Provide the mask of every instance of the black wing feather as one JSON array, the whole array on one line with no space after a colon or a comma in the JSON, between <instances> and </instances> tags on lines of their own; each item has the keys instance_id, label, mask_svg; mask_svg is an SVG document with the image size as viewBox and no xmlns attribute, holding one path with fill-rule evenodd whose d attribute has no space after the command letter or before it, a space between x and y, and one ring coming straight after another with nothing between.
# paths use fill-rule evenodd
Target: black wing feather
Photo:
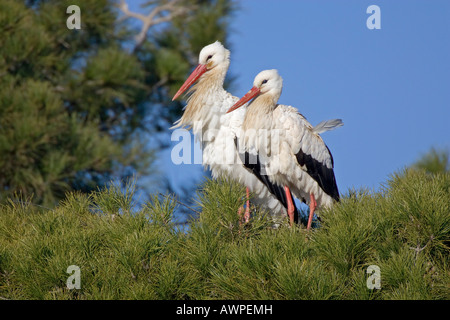
<instances>
[{"instance_id":1,"label":"black wing feather","mask_svg":"<svg viewBox=\"0 0 450 320\"><path fill-rule=\"evenodd\" d=\"M310 154L304 153L301 148L296 155L297 161L301 166L306 166L306 172L317 182L324 192L333 198L334 200L339 201L339 193L334 173L333 168L329 168L323 163L313 158ZM328 152L330 156L332 165L333 167L333 159L330 151L327 146Z\"/></svg>"},{"instance_id":2,"label":"black wing feather","mask_svg":"<svg viewBox=\"0 0 450 320\"><path fill-rule=\"evenodd\" d=\"M285 191L283 187L278 185L271 182L268 176L262 173L263 171L262 165L259 158L259 155L253 155L247 152L239 152L239 147L237 138L235 138L235 144L239 154L239 156L244 166L256 176L268 189L276 198L277 200L281 202L283 206L287 209L287 200ZM294 200L293 200L294 210L294 222L298 224L299 212ZM292 193L290 195L292 199L294 199Z\"/></svg>"}]
</instances>

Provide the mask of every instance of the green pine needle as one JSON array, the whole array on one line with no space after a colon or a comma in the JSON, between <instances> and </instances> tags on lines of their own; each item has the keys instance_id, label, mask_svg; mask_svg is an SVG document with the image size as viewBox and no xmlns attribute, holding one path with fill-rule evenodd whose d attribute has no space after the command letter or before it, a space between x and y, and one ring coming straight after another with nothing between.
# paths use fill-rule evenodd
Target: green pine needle
<instances>
[{"instance_id":1,"label":"green pine needle","mask_svg":"<svg viewBox=\"0 0 450 320\"><path fill-rule=\"evenodd\" d=\"M245 202L245 188L225 179L207 180L198 191L199 216L191 218L185 232L179 230L173 214L176 203L172 197L157 197L137 208L131 200L135 189L133 181L124 189L113 184L90 194L68 193L63 201L54 209L33 205L29 199L16 197L0 207L0 298L5 299L444 299L450 298L449 284L450 204L450 173L431 174L416 170L406 170L394 174L379 192L363 190L351 192L332 208L322 212L322 225L308 232L303 228L284 224L277 229L273 229L269 216L264 210L252 207L250 223L244 223L237 212ZM367 268L371 265L379 266L381 274L381 289L367 288ZM68 289L66 282L70 275L66 271L73 264L81 269L81 289Z\"/></svg>"}]
</instances>

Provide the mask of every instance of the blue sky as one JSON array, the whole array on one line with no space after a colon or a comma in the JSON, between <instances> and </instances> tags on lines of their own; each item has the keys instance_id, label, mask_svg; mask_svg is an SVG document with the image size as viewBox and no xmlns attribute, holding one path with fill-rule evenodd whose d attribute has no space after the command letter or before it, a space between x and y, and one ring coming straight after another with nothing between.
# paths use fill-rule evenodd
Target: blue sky
<instances>
[{"instance_id":1,"label":"blue sky","mask_svg":"<svg viewBox=\"0 0 450 320\"><path fill-rule=\"evenodd\" d=\"M305 1L293 0L245 0L239 2L240 8L231 19L230 49L231 53L230 73L237 78L230 92L240 97L251 88L255 75L265 69L277 68L284 80L284 87L279 103L295 106L313 125L325 119L342 118L345 126L322 135L334 155L336 180L341 193L346 193L349 188L369 188L378 189L391 173L411 164L432 147L450 148L450 1L400 0L381 1L347 0L336 1L312 0ZM200 165L176 166L170 163L170 149L161 153L159 163L164 169L164 174L175 184L185 185L195 182L202 170ZM381 30L369 30L365 24L370 15L365 11L372 4L378 5L381 11Z\"/></svg>"},{"instance_id":2,"label":"blue sky","mask_svg":"<svg viewBox=\"0 0 450 320\"><path fill-rule=\"evenodd\" d=\"M361 0L325 1L298 1L246 0L239 3L241 7L232 20L230 72L237 78L231 92L240 97L251 88L254 76L264 69L278 69L284 80L283 92L278 103L295 106L313 125L325 119L342 118L345 126L322 135L331 150L335 160L335 174L341 193L351 188L369 187L377 189L391 173L412 163L432 146L441 148L450 147L450 1L365 1ZM381 30L369 30L365 24L370 15L365 10L372 4L378 5L381 12Z\"/></svg>"}]
</instances>

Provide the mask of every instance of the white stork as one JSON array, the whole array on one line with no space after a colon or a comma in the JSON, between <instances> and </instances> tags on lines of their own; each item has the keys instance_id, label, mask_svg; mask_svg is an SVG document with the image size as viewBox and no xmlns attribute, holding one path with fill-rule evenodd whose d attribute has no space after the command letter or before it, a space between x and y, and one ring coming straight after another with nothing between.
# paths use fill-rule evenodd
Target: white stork
<instances>
[{"instance_id":1,"label":"white stork","mask_svg":"<svg viewBox=\"0 0 450 320\"><path fill-rule=\"evenodd\" d=\"M248 106L244 116L243 131L244 135L241 139L246 150L254 148L259 155L267 173L274 184L285 186L287 191L291 190L293 194L304 202L308 203L310 208L307 229L310 229L313 216L316 207L330 207L334 201L339 201L339 194L333 169L334 165L331 153L319 134L320 133L343 125L342 121L338 119L322 122L314 128L293 106L279 105L277 103L282 91L282 79L276 70L266 70L261 72L255 77L252 89L239 100L228 112L235 110L254 99ZM292 205L288 196L288 206ZM288 213L292 221L292 211Z\"/></svg>"},{"instance_id":2,"label":"white stork","mask_svg":"<svg viewBox=\"0 0 450 320\"><path fill-rule=\"evenodd\" d=\"M241 128L245 113L245 109L232 114L225 113L234 103L238 101L238 97L233 96L222 87L230 63L229 58L230 52L218 41L203 48L199 55L199 64L174 96L173 101L192 85L194 86L189 90L190 95L187 100L187 104L181 117L172 128L181 127L192 128L193 132L197 139L201 139L203 152L203 165L210 168L214 179L224 174L247 187L247 207L244 217L247 222L249 218L249 207L248 197L249 189L254 195L254 202L258 205L267 207L274 218L286 217L288 203L285 192L282 188L271 183L267 175L262 174L257 156L253 164L247 165L241 161L242 154L238 153L236 133ZM244 156L249 156L247 152ZM294 209L298 216L298 211Z\"/></svg>"}]
</instances>

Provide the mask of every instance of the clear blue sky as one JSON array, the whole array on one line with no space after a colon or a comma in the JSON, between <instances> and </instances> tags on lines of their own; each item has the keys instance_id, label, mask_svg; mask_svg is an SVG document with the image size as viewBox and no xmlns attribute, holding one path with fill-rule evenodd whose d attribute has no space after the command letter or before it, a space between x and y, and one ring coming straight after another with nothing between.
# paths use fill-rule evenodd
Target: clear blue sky
<instances>
[{"instance_id":1,"label":"clear blue sky","mask_svg":"<svg viewBox=\"0 0 450 320\"><path fill-rule=\"evenodd\" d=\"M237 78L231 93L240 97L251 88L254 76L264 69L278 69L284 80L284 87L279 103L295 106L313 125L325 119L342 118L345 126L322 135L331 150L335 160L335 174L341 193L352 187L378 188L389 174L412 163L432 146L441 148L450 146L450 1L401 0L377 1L350 0L336 1L299 1L246 0L239 2L241 7L232 20L230 72ZM365 24L370 15L365 10L372 4L379 5L381 12L381 30L369 30Z\"/></svg>"},{"instance_id":2,"label":"clear blue sky","mask_svg":"<svg viewBox=\"0 0 450 320\"><path fill-rule=\"evenodd\" d=\"M336 180L341 193L346 193L349 188L368 187L378 189L391 173L411 164L433 146L440 148L450 148L450 0L398 0L392 1L336 0L282 0L239 0L240 8L231 20L232 26L230 39L231 61L230 73L237 78L230 93L240 97L249 90L256 74L265 69L277 68L284 79L284 87L279 103L295 106L313 125L325 119L342 118L345 125L335 131L324 133L323 137L334 155ZM200 165L176 166L170 163L170 150L161 152L160 165L165 168L165 174L176 184L189 186L202 171ZM366 25L367 7L374 4L381 8L381 30L369 30Z\"/></svg>"}]
</instances>

